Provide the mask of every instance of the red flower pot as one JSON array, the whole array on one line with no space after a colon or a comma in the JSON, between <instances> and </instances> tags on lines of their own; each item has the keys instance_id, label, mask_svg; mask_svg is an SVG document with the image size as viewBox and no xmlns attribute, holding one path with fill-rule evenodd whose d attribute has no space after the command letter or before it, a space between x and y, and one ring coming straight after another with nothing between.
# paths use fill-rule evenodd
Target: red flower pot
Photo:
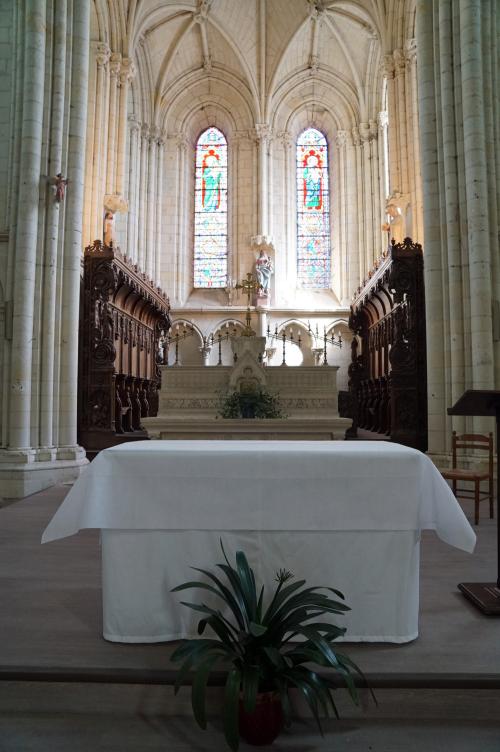
<instances>
[{"instance_id":1,"label":"red flower pot","mask_svg":"<svg viewBox=\"0 0 500 752\"><path fill-rule=\"evenodd\" d=\"M248 713L244 710L243 701L240 699L239 710L239 726L240 736L250 744L257 746L262 746L270 744L277 738L283 727L284 721L281 703L279 695L274 692L265 692L258 695L255 709L252 713Z\"/></svg>"}]
</instances>

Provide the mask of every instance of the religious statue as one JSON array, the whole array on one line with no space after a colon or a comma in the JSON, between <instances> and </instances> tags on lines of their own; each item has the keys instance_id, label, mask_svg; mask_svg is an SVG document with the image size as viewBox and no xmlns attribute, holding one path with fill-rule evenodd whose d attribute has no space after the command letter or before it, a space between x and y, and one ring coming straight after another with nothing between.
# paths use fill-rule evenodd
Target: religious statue
<instances>
[{"instance_id":1,"label":"religious statue","mask_svg":"<svg viewBox=\"0 0 500 752\"><path fill-rule=\"evenodd\" d=\"M104 219L104 244L109 247L113 247L114 243L114 214L110 211L106 211Z\"/></svg>"},{"instance_id":2,"label":"religious statue","mask_svg":"<svg viewBox=\"0 0 500 752\"><path fill-rule=\"evenodd\" d=\"M322 196L323 192L322 183L322 172L319 155L311 149L304 159L303 182L304 209L320 210L322 207Z\"/></svg>"},{"instance_id":3,"label":"religious statue","mask_svg":"<svg viewBox=\"0 0 500 752\"><path fill-rule=\"evenodd\" d=\"M408 204L404 199L403 195L398 192L394 192L388 199L386 205L385 210L389 220L383 227L384 231L388 227L389 236L389 240L394 239L396 243L402 243L408 233L406 224Z\"/></svg>"},{"instance_id":4,"label":"religious statue","mask_svg":"<svg viewBox=\"0 0 500 752\"><path fill-rule=\"evenodd\" d=\"M258 295L267 297L270 290L271 277L274 271L273 265L272 261L264 250L265 249L261 249L260 254L255 263L255 269L256 275L260 288Z\"/></svg>"},{"instance_id":5,"label":"religious statue","mask_svg":"<svg viewBox=\"0 0 500 752\"><path fill-rule=\"evenodd\" d=\"M222 173L219 164L219 157L212 148L204 157L202 163L202 205L203 211L212 212L218 210L221 204L221 179Z\"/></svg>"},{"instance_id":6,"label":"religious statue","mask_svg":"<svg viewBox=\"0 0 500 752\"><path fill-rule=\"evenodd\" d=\"M55 178L52 179L52 182L55 188L55 200L59 203L64 200L65 195L65 191L69 181L63 177L62 173L58 173Z\"/></svg>"}]
</instances>

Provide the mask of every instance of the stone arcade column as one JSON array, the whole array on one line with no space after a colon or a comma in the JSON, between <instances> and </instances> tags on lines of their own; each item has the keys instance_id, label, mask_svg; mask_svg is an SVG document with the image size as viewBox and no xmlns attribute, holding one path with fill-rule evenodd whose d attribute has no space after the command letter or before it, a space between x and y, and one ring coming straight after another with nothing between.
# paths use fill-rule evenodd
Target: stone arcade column
<instances>
[{"instance_id":1,"label":"stone arcade column","mask_svg":"<svg viewBox=\"0 0 500 752\"><path fill-rule=\"evenodd\" d=\"M144 269L149 279L153 279L155 272L156 256L155 214L157 197L156 193L157 181L157 147L158 131L156 127L151 127L148 142L148 171L147 194L146 231L146 260Z\"/></svg>"},{"instance_id":2,"label":"stone arcade column","mask_svg":"<svg viewBox=\"0 0 500 752\"><path fill-rule=\"evenodd\" d=\"M156 241L156 252L153 279L159 287L161 280L161 270L162 240L162 225L163 203L163 167L165 140L162 133L160 132L157 139L157 166L155 194L156 200L156 229L155 233Z\"/></svg>"},{"instance_id":3,"label":"stone arcade column","mask_svg":"<svg viewBox=\"0 0 500 752\"><path fill-rule=\"evenodd\" d=\"M500 280L498 250L500 179L500 153L498 85L500 46L498 31L499 16L496 0L462 0L458 2L439 0L417 0L418 85L424 206L425 268L429 413L429 450L439 463L450 450L451 432L458 424L445 411L466 388L495 389L500 384ZM490 419L466 419L467 431L484 432L493 429Z\"/></svg>"},{"instance_id":4,"label":"stone arcade column","mask_svg":"<svg viewBox=\"0 0 500 752\"><path fill-rule=\"evenodd\" d=\"M24 12L17 14L17 63L23 63L24 79L16 105L16 114L20 127L15 129L13 151L19 155L19 169L12 172L11 205L18 208L10 218L5 360L4 392L6 399L0 456L0 494L5 497L17 497L32 493L57 481L74 479L87 460L76 439L76 402L80 261L82 246L83 194L88 77L90 1L75 3L71 14L63 1L57 1L48 13L45 0L26 0ZM65 196L57 202L53 180L55 171L64 173L69 182ZM42 162L42 144L46 144L48 166ZM66 46L69 36L72 40L71 48Z\"/></svg>"},{"instance_id":5,"label":"stone arcade column","mask_svg":"<svg viewBox=\"0 0 500 752\"><path fill-rule=\"evenodd\" d=\"M40 388L40 445L47 450L47 459L53 459L54 389L55 345L57 286L56 270L60 228L61 203L54 200L53 191L49 188L47 192L48 196L45 240L43 306L41 333L42 338ZM66 79L65 75L67 27L66 0L57 0L54 9L54 26L52 84L52 99L49 155L49 175L54 176L62 172L65 90Z\"/></svg>"},{"instance_id":6,"label":"stone arcade column","mask_svg":"<svg viewBox=\"0 0 500 752\"><path fill-rule=\"evenodd\" d=\"M129 208L127 218L127 255L136 263L137 261L138 215L138 191L137 178L140 168L139 153L140 123L133 116L129 117L130 133L129 179Z\"/></svg>"},{"instance_id":7,"label":"stone arcade column","mask_svg":"<svg viewBox=\"0 0 500 752\"><path fill-rule=\"evenodd\" d=\"M77 446L77 402L79 314L80 272L82 249L82 212L84 193L84 165L88 84L90 10L88 0L74 4L73 13L72 65L71 76L71 95L72 105L70 109L68 148L68 173L71 177L71 189L67 198L62 274L61 340L60 347L59 440L58 458L65 460L82 459L85 455L84 450Z\"/></svg>"},{"instance_id":8,"label":"stone arcade column","mask_svg":"<svg viewBox=\"0 0 500 752\"><path fill-rule=\"evenodd\" d=\"M31 399L33 316L37 255L38 213L41 151L42 147L45 74L46 12L44 0L26 0L26 20L20 15L18 22L23 25L25 51L20 143L20 161L18 195L18 217L14 250L14 272L13 289L10 297L12 310L12 335L10 351L10 375L7 387L9 394L7 420L7 445L10 450L19 450L17 461L23 463L33 460L35 453L31 448Z\"/></svg>"},{"instance_id":9,"label":"stone arcade column","mask_svg":"<svg viewBox=\"0 0 500 752\"><path fill-rule=\"evenodd\" d=\"M147 205L147 182L148 166L149 144L149 125L143 124L141 129L140 152L140 179L139 190L138 213L138 231L137 254L138 264L141 270L145 272L146 258Z\"/></svg>"},{"instance_id":10,"label":"stone arcade column","mask_svg":"<svg viewBox=\"0 0 500 752\"><path fill-rule=\"evenodd\" d=\"M89 243L102 236L103 228L103 203L104 193L103 189L105 132L104 124L107 119L106 96L108 72L107 68L111 53L107 45L101 43L97 45L96 61L97 65L95 119L93 131L94 138L92 159L93 167L91 189L91 214Z\"/></svg>"}]
</instances>

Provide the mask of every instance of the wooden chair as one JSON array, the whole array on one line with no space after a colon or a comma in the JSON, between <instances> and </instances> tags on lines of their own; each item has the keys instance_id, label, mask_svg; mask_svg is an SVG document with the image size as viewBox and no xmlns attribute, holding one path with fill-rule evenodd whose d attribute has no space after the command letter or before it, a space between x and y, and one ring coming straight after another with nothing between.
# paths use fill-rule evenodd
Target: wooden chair
<instances>
[{"instance_id":1,"label":"wooden chair","mask_svg":"<svg viewBox=\"0 0 500 752\"><path fill-rule=\"evenodd\" d=\"M493 506L493 435L490 431L488 436L477 434L468 434L458 435L453 430L452 439L452 468L441 473L446 480L451 480L453 492L456 497L474 499L475 505L475 524L479 524L479 503L481 499L489 498L490 518L494 517ZM476 450L483 450L488 452L488 470L457 469L457 449ZM456 485L461 481L468 481L474 483L474 489ZM481 491L481 482L488 480L488 492Z\"/></svg>"}]
</instances>

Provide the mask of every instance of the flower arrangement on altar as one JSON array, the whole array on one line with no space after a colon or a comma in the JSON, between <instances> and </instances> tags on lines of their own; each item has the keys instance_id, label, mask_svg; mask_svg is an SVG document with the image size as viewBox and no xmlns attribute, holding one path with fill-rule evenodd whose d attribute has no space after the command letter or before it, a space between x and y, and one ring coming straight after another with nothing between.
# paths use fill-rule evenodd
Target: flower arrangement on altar
<instances>
[{"instance_id":1,"label":"flower arrangement on altar","mask_svg":"<svg viewBox=\"0 0 500 752\"><path fill-rule=\"evenodd\" d=\"M252 418L264 418L275 419L288 417L283 412L281 406L279 396L269 392L261 386L257 386L253 388L239 391L237 390L220 396L218 414L223 418L239 419Z\"/></svg>"}]
</instances>

